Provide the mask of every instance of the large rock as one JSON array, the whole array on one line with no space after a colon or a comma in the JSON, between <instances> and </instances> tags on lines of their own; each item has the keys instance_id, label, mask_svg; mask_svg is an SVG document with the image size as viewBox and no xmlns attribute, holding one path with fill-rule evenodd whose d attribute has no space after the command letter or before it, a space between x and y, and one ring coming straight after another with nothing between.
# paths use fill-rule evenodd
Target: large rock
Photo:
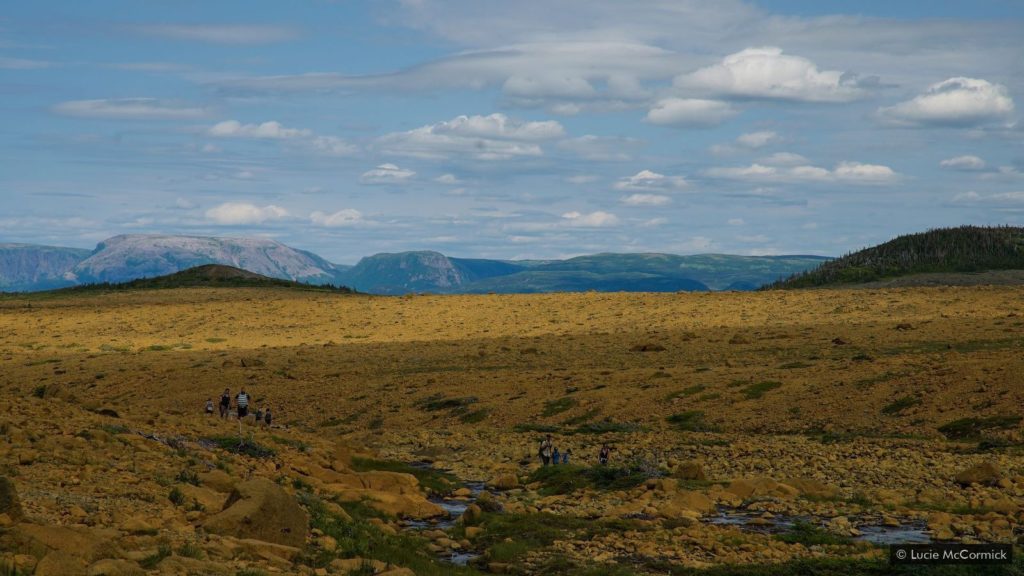
<instances>
[{"instance_id":1,"label":"large rock","mask_svg":"<svg viewBox=\"0 0 1024 576\"><path fill-rule=\"evenodd\" d=\"M208 532L235 537L241 539L254 539L287 546L300 547L304 545L309 523L309 516L299 505L293 497L272 481L264 479L257 479L238 484L226 502L223 511L207 520L203 526Z\"/></svg>"},{"instance_id":2,"label":"large rock","mask_svg":"<svg viewBox=\"0 0 1024 576\"><path fill-rule=\"evenodd\" d=\"M968 486L972 484L995 485L1002 477L1002 472L996 464L990 462L986 462L971 467L961 471L955 477L955 482L964 486Z\"/></svg>"},{"instance_id":3,"label":"large rock","mask_svg":"<svg viewBox=\"0 0 1024 576\"><path fill-rule=\"evenodd\" d=\"M509 473L504 473L498 474L489 481L487 483L487 487L499 490L509 490L517 488L520 486L519 479L515 473L507 472Z\"/></svg>"},{"instance_id":4,"label":"large rock","mask_svg":"<svg viewBox=\"0 0 1024 576\"><path fill-rule=\"evenodd\" d=\"M801 495L811 498L830 500L840 497L841 491L836 487L828 485L818 480L810 478L798 478L787 480L784 484L794 487L799 491Z\"/></svg>"},{"instance_id":5,"label":"large rock","mask_svg":"<svg viewBox=\"0 0 1024 576\"><path fill-rule=\"evenodd\" d=\"M13 482L5 476L0 475L0 514L6 514L12 521L17 522L23 519L24 515L20 503L16 489Z\"/></svg>"},{"instance_id":6,"label":"large rock","mask_svg":"<svg viewBox=\"0 0 1024 576\"><path fill-rule=\"evenodd\" d=\"M88 576L145 576L145 571L140 568L137 564L123 559L103 559L93 564L88 571Z\"/></svg>"},{"instance_id":7,"label":"large rock","mask_svg":"<svg viewBox=\"0 0 1024 576\"><path fill-rule=\"evenodd\" d=\"M726 490L744 500L754 497L773 497L785 499L791 499L799 495L799 491L794 487L790 485L781 483L773 479L764 477L756 477L758 478L736 479L730 484Z\"/></svg>"},{"instance_id":8,"label":"large rock","mask_svg":"<svg viewBox=\"0 0 1024 576\"><path fill-rule=\"evenodd\" d=\"M324 488L337 495L342 502L357 502L364 501L373 508L388 515L402 518L421 519L431 518L446 515L445 509L429 501L419 493L411 494L405 494L367 489L350 488L342 485L328 485Z\"/></svg>"},{"instance_id":9,"label":"large rock","mask_svg":"<svg viewBox=\"0 0 1024 576\"><path fill-rule=\"evenodd\" d=\"M59 552L89 562L118 555L118 550L114 543L119 535L118 530L63 527L59 526L46 526L23 523L16 526L14 530L9 534L10 542L3 545L37 557L44 557L51 552Z\"/></svg>"},{"instance_id":10,"label":"large rock","mask_svg":"<svg viewBox=\"0 0 1024 576\"><path fill-rule=\"evenodd\" d=\"M700 481L706 481L707 478L701 465L696 462L685 462L680 464L674 469L673 474L674 477L681 480Z\"/></svg>"},{"instance_id":11,"label":"large rock","mask_svg":"<svg viewBox=\"0 0 1024 576\"><path fill-rule=\"evenodd\" d=\"M668 518L678 519L687 518L698 518L702 515L715 511L715 502L703 494L693 491L680 491L673 494L671 498L667 500L658 507L658 511L661 516Z\"/></svg>"},{"instance_id":12,"label":"large rock","mask_svg":"<svg viewBox=\"0 0 1024 576\"><path fill-rule=\"evenodd\" d=\"M83 560L59 551L54 551L46 554L37 565L33 574L36 576L87 576L86 564Z\"/></svg>"}]
</instances>

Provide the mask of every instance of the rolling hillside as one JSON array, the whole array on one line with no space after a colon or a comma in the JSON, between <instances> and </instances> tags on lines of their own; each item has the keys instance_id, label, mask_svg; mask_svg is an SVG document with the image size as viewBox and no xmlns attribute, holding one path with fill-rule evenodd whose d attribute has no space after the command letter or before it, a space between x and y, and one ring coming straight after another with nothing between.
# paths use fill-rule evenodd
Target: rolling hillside
<instances>
[{"instance_id":1,"label":"rolling hillside","mask_svg":"<svg viewBox=\"0 0 1024 576\"><path fill-rule=\"evenodd\" d=\"M936 229L921 233L901 236L879 245L861 250L824 263L812 270L796 274L785 280L773 283L765 288L784 289L860 284L915 275L955 274L1024 269L1024 227L985 227L965 226L955 228Z\"/></svg>"}]
</instances>

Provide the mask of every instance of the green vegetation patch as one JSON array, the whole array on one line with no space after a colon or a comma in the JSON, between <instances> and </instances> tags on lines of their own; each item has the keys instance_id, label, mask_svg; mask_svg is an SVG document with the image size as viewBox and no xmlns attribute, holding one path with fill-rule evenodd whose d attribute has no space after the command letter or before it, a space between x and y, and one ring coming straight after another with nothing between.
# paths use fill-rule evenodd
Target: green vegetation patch
<instances>
[{"instance_id":1,"label":"green vegetation patch","mask_svg":"<svg viewBox=\"0 0 1024 576\"><path fill-rule=\"evenodd\" d=\"M626 490L644 483L650 477L649 473L636 466L617 467L608 465L588 467L569 464L542 467L535 470L528 479L529 483L537 482L542 485L539 491L541 495L569 494L579 489L588 488L602 490Z\"/></svg>"},{"instance_id":2,"label":"green vegetation patch","mask_svg":"<svg viewBox=\"0 0 1024 576\"><path fill-rule=\"evenodd\" d=\"M459 416L460 421L467 424L474 424L486 421L492 410L485 408L480 409L464 413Z\"/></svg>"},{"instance_id":3,"label":"green vegetation patch","mask_svg":"<svg viewBox=\"0 0 1024 576\"><path fill-rule=\"evenodd\" d=\"M665 419L676 428L681 431L700 432L716 431L714 427L705 421L703 411L693 410L680 413L672 414Z\"/></svg>"},{"instance_id":4,"label":"green vegetation patch","mask_svg":"<svg viewBox=\"0 0 1024 576\"><path fill-rule=\"evenodd\" d=\"M751 400L760 398L766 393L781 387L783 383L776 381L762 381L762 382L751 384L742 389L742 392L746 399Z\"/></svg>"},{"instance_id":5,"label":"green vegetation patch","mask_svg":"<svg viewBox=\"0 0 1024 576\"><path fill-rule=\"evenodd\" d=\"M576 406L578 402L573 398L567 396L558 399L545 402L542 414L543 417L548 417L556 415L566 411Z\"/></svg>"},{"instance_id":6,"label":"green vegetation patch","mask_svg":"<svg viewBox=\"0 0 1024 576\"><path fill-rule=\"evenodd\" d=\"M469 406L478 402L478 398L473 396L450 398L445 397L443 394L436 394L420 400L415 405L422 410L427 412L448 411L453 415L458 415L467 412Z\"/></svg>"},{"instance_id":7,"label":"green vegetation patch","mask_svg":"<svg viewBox=\"0 0 1024 576\"><path fill-rule=\"evenodd\" d=\"M261 445L253 440L227 435L229 436L218 436L208 437L206 440L213 443L217 447L223 450L237 454L261 459L270 458L276 455L276 451L268 447Z\"/></svg>"},{"instance_id":8,"label":"green vegetation patch","mask_svg":"<svg viewBox=\"0 0 1024 576\"><path fill-rule=\"evenodd\" d=\"M882 408L881 413L889 416L897 415L912 407L922 403L922 399L908 395L896 400Z\"/></svg>"},{"instance_id":9,"label":"green vegetation patch","mask_svg":"<svg viewBox=\"0 0 1024 576\"><path fill-rule=\"evenodd\" d=\"M993 430L1002 430L1014 428L1020 424L1022 416L1001 415L1003 416L961 418L938 427L938 431L951 440L976 440L980 439L984 431Z\"/></svg>"},{"instance_id":10,"label":"green vegetation patch","mask_svg":"<svg viewBox=\"0 0 1024 576\"><path fill-rule=\"evenodd\" d=\"M848 537L836 535L820 527L808 522L798 521L794 525L789 531L775 536L778 540L789 543L794 544L798 543L806 546L821 545L834 545L839 546L852 544L852 540Z\"/></svg>"},{"instance_id":11,"label":"green vegetation patch","mask_svg":"<svg viewBox=\"0 0 1024 576\"><path fill-rule=\"evenodd\" d=\"M456 566L439 561L427 549L429 540L407 532L387 534L370 521L377 517L368 512L365 507L344 506L352 520L343 519L330 511L326 503L310 493L299 493L300 501L310 514L311 528L319 530L337 541L337 548L333 551L310 547L299 561L313 568L325 568L336 558L365 558L407 568L419 576L473 576L481 574L473 568Z\"/></svg>"},{"instance_id":12,"label":"green vegetation patch","mask_svg":"<svg viewBox=\"0 0 1024 576\"><path fill-rule=\"evenodd\" d=\"M382 471L411 474L416 477L422 487L434 494L446 494L461 486L459 480L453 475L446 472L430 468L422 468L410 465L404 462L357 457L353 457L351 466L352 470L357 472Z\"/></svg>"}]
</instances>

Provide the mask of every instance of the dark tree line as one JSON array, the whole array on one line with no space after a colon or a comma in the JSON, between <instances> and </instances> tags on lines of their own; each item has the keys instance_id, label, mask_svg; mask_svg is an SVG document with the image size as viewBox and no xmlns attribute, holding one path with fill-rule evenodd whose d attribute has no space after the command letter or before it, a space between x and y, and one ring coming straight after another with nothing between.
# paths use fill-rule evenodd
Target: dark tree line
<instances>
[{"instance_id":1,"label":"dark tree line","mask_svg":"<svg viewBox=\"0 0 1024 576\"><path fill-rule=\"evenodd\" d=\"M764 289L780 289L814 287L838 284L860 283L917 273L956 273L1014 269L1024 269L1024 228L1007 226L992 227L962 226L954 228L933 229L926 232L901 236L880 245L851 253L825 263L816 268L767 285Z\"/></svg>"}]
</instances>

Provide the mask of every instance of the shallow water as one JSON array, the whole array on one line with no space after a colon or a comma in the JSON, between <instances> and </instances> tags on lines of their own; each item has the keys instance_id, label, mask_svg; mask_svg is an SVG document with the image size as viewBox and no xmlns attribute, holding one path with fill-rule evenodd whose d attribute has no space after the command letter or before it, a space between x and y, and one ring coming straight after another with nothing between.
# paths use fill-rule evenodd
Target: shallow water
<instances>
[{"instance_id":1,"label":"shallow water","mask_svg":"<svg viewBox=\"0 0 1024 576\"><path fill-rule=\"evenodd\" d=\"M405 528L413 530L447 530L453 527L458 519L472 503L474 503L485 488L485 483L478 481L463 481L463 486L471 490L471 496L459 498L439 497L432 497L428 499L444 509L448 516L445 516L426 520L406 521ZM439 556L441 560L455 565L464 566L480 555L472 552L457 551L450 554ZM416 463L412 465L421 468L430 468L429 463Z\"/></svg>"},{"instance_id":2,"label":"shallow water","mask_svg":"<svg viewBox=\"0 0 1024 576\"><path fill-rule=\"evenodd\" d=\"M804 515L797 516L777 515L763 523L759 522L762 512L723 507L719 507L716 514L704 518L704 522L712 525L735 526L744 531L766 534L779 534L789 532L797 522L808 522L821 527L826 523L827 519ZM853 541L863 541L878 545L905 544L926 544L933 541L923 522L910 522L896 526L887 526L869 521L863 523L852 517L852 522L861 535L853 537Z\"/></svg>"}]
</instances>

